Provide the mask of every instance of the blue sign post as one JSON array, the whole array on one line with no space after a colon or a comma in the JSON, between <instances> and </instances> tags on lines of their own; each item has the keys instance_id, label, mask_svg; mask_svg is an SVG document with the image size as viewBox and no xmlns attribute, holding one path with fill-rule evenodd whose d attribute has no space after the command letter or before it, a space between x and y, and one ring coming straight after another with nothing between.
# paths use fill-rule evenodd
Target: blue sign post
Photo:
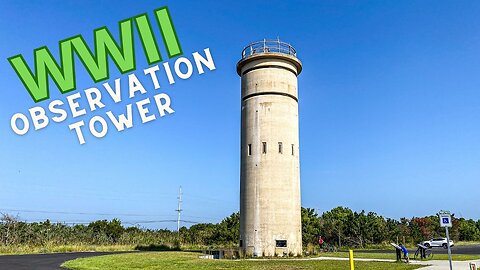
<instances>
[{"instance_id":1,"label":"blue sign post","mask_svg":"<svg viewBox=\"0 0 480 270\"><path fill-rule=\"evenodd\" d=\"M447 242L448 254L449 260L450 270L452 270L452 262L451 251L449 233L448 228L451 227L452 227L452 222L451 215L449 211L443 211L443 210L439 212L440 221L440 225L441 227L445 227L446 231Z\"/></svg>"}]
</instances>

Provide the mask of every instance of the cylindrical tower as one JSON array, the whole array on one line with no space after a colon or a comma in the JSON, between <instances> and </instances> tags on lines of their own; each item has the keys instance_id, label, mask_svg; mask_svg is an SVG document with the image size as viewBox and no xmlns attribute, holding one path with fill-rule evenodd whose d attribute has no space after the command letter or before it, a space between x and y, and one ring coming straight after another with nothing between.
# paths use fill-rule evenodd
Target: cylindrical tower
<instances>
[{"instance_id":1,"label":"cylindrical tower","mask_svg":"<svg viewBox=\"0 0 480 270\"><path fill-rule=\"evenodd\" d=\"M297 77L302 69L302 64L296 56L296 51L291 45L277 40L271 41L265 40L250 44L242 51L242 58L237 65L237 72L241 78L241 156L240 197L240 247L248 255L258 256L291 255L302 255L299 154L298 100Z\"/></svg>"}]
</instances>

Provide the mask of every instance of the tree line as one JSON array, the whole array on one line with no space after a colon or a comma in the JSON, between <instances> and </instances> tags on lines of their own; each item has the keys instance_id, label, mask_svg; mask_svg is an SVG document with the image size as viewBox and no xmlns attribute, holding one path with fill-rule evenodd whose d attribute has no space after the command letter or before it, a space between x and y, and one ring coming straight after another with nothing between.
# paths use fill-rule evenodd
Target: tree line
<instances>
[{"instance_id":1,"label":"tree line","mask_svg":"<svg viewBox=\"0 0 480 270\"><path fill-rule=\"evenodd\" d=\"M60 223L53 223L49 221L28 223L20 221L11 215L3 214L0 220L0 246L51 246L74 245L131 245L139 247L154 246L190 249L221 248L238 247L240 213L234 213L218 223L203 223L181 228L179 232L166 229L151 229L136 227L124 227L119 219L94 221L88 224L69 225ZM323 238L327 244L339 247L367 247L375 245L387 244L391 242L414 244L431 238L444 236L444 229L439 226L439 216L431 216L394 219L381 216L373 212L357 212L345 207L337 207L320 215L310 208L302 208L302 230L303 244L306 249L317 245L319 235ZM450 231L451 238L455 241L480 241L480 220L457 218L453 215L453 227Z\"/></svg>"},{"instance_id":2,"label":"tree line","mask_svg":"<svg viewBox=\"0 0 480 270\"><path fill-rule=\"evenodd\" d=\"M445 237L445 229L441 227L439 217L435 215L430 216L394 219L384 217L373 212L368 212L363 211L357 212L345 207L338 207L319 215L312 209L302 207L303 245L315 244L320 235L324 238L326 243L341 247L343 246L356 247L367 247L370 245L387 244L391 242L409 244L415 244L436 237ZM452 219L453 227L449 230L451 239L455 241L480 241L480 220L457 218L453 214Z\"/></svg>"}]
</instances>

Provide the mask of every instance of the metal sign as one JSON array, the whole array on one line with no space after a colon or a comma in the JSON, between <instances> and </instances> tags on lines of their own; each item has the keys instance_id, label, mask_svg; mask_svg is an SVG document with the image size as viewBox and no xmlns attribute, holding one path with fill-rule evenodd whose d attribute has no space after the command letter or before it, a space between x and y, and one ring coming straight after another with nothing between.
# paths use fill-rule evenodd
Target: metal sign
<instances>
[{"instance_id":1,"label":"metal sign","mask_svg":"<svg viewBox=\"0 0 480 270\"><path fill-rule=\"evenodd\" d=\"M439 212L438 215L440 219L440 225L441 227L445 227L446 232L447 244L448 254L449 262L449 266L450 270L453 270L452 263L451 249L450 242L449 232L448 228L453 226L452 225L451 215L449 211L443 211L443 210Z\"/></svg>"},{"instance_id":2,"label":"metal sign","mask_svg":"<svg viewBox=\"0 0 480 270\"><path fill-rule=\"evenodd\" d=\"M440 226L443 227L452 227L452 221L450 213L446 211L443 211L439 213L440 221Z\"/></svg>"}]
</instances>

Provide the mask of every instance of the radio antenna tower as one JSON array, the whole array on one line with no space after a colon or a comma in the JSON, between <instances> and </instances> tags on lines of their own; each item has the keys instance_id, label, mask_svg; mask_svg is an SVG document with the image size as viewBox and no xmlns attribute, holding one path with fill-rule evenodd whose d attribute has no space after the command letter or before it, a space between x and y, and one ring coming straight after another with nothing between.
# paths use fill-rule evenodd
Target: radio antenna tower
<instances>
[{"instance_id":1,"label":"radio antenna tower","mask_svg":"<svg viewBox=\"0 0 480 270\"><path fill-rule=\"evenodd\" d=\"M178 213L177 220L177 231L179 234L181 217L182 207L182 187L180 186L179 190L179 194L177 198L178 200L178 206L176 212Z\"/></svg>"}]
</instances>

